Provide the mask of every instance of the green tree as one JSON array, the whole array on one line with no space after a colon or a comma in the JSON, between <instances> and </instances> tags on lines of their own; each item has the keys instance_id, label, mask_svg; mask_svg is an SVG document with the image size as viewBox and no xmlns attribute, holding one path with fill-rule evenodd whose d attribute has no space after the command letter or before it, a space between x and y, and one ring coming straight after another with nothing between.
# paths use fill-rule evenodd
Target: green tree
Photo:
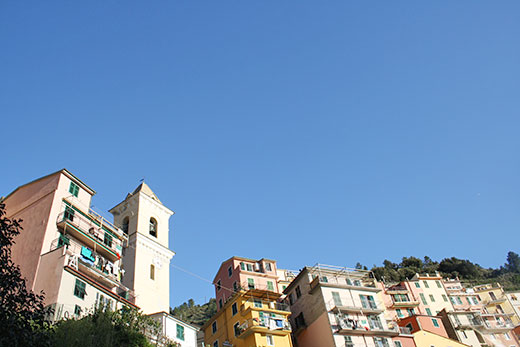
<instances>
[{"instance_id":1,"label":"green tree","mask_svg":"<svg viewBox=\"0 0 520 347\"><path fill-rule=\"evenodd\" d=\"M12 255L11 248L14 243L14 238L22 231L21 220L11 220L5 216L5 205L0 202L0 346L44 346L48 345L48 340L49 326L45 321L44 297L42 292L38 295L34 294L31 290L27 289L25 280L22 276L19 267L12 262Z\"/></svg>"},{"instance_id":2,"label":"green tree","mask_svg":"<svg viewBox=\"0 0 520 347\"><path fill-rule=\"evenodd\" d=\"M52 337L53 346L74 347L150 347L155 345L174 346L179 345L161 336L161 330L158 322L149 317L142 314L135 309L124 307L122 309L115 311L108 309L97 308L95 311L80 319L72 319L60 321L56 324L55 331ZM154 341L153 345L150 341Z\"/></svg>"},{"instance_id":3,"label":"green tree","mask_svg":"<svg viewBox=\"0 0 520 347\"><path fill-rule=\"evenodd\" d=\"M508 272L519 273L520 273L520 257L517 253L510 251L507 256L507 263L505 264L505 268Z\"/></svg>"}]
</instances>

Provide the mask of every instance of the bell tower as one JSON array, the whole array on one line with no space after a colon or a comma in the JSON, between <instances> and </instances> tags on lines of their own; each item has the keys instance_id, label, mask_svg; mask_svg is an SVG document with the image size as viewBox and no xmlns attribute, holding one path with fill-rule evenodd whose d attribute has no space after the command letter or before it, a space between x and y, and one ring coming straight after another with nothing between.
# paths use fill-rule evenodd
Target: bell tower
<instances>
[{"instance_id":1,"label":"bell tower","mask_svg":"<svg viewBox=\"0 0 520 347\"><path fill-rule=\"evenodd\" d=\"M120 203L109 211L114 217L114 224L122 228L124 232L128 234L128 245L123 250L122 266L125 272L122 281L125 286L134 291L135 298L135 304L141 308L145 314L160 312L169 312L170 259L176 254L168 248L169 238L169 218L175 213L164 206L147 184L143 182Z\"/></svg>"}]
</instances>

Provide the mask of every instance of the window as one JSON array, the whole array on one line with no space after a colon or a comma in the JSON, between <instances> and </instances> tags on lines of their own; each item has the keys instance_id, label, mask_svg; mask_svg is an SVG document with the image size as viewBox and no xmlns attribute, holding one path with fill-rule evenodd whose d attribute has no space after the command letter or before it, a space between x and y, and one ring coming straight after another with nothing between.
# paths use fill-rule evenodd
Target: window
<instances>
[{"instance_id":1,"label":"window","mask_svg":"<svg viewBox=\"0 0 520 347\"><path fill-rule=\"evenodd\" d=\"M464 304L463 303L460 297L456 297L457 303L460 305Z\"/></svg>"},{"instance_id":2,"label":"window","mask_svg":"<svg viewBox=\"0 0 520 347\"><path fill-rule=\"evenodd\" d=\"M465 339L467 339L468 338L466 333L463 329L462 332L462 333Z\"/></svg>"},{"instance_id":3,"label":"window","mask_svg":"<svg viewBox=\"0 0 520 347\"><path fill-rule=\"evenodd\" d=\"M377 309L377 305L376 304L373 296L369 295L360 295L361 303L362 303L362 307L368 309Z\"/></svg>"},{"instance_id":4,"label":"window","mask_svg":"<svg viewBox=\"0 0 520 347\"><path fill-rule=\"evenodd\" d=\"M336 307L342 306L341 298L340 297L340 293L338 292L331 292L334 303Z\"/></svg>"},{"instance_id":5,"label":"window","mask_svg":"<svg viewBox=\"0 0 520 347\"><path fill-rule=\"evenodd\" d=\"M491 300L495 301L493 300L497 300L497 299L496 295L492 292L489 292L489 295L491 299Z\"/></svg>"},{"instance_id":6,"label":"window","mask_svg":"<svg viewBox=\"0 0 520 347\"><path fill-rule=\"evenodd\" d=\"M238 310L237 307L237 303L233 303L232 308L232 315L233 315L237 314Z\"/></svg>"},{"instance_id":7,"label":"window","mask_svg":"<svg viewBox=\"0 0 520 347\"><path fill-rule=\"evenodd\" d=\"M414 316L415 314L414 308L408 308L407 311L409 316Z\"/></svg>"},{"instance_id":8,"label":"window","mask_svg":"<svg viewBox=\"0 0 520 347\"><path fill-rule=\"evenodd\" d=\"M181 340L184 341L184 326L177 324L176 327L176 337Z\"/></svg>"},{"instance_id":9,"label":"window","mask_svg":"<svg viewBox=\"0 0 520 347\"><path fill-rule=\"evenodd\" d=\"M425 306L426 304L427 306L427 302L423 293L418 294L420 295L421 300Z\"/></svg>"},{"instance_id":10,"label":"window","mask_svg":"<svg viewBox=\"0 0 520 347\"><path fill-rule=\"evenodd\" d=\"M346 280L347 285L352 285L352 281L348 278Z\"/></svg>"},{"instance_id":11,"label":"window","mask_svg":"<svg viewBox=\"0 0 520 347\"><path fill-rule=\"evenodd\" d=\"M223 305L223 303L222 299L219 299L219 309L222 309Z\"/></svg>"},{"instance_id":12,"label":"window","mask_svg":"<svg viewBox=\"0 0 520 347\"><path fill-rule=\"evenodd\" d=\"M273 282L269 281L267 281L267 289L271 291L274 291L274 287Z\"/></svg>"},{"instance_id":13,"label":"window","mask_svg":"<svg viewBox=\"0 0 520 347\"><path fill-rule=\"evenodd\" d=\"M456 301L455 301L454 297L450 296L450 300L453 305L456 305Z\"/></svg>"},{"instance_id":14,"label":"window","mask_svg":"<svg viewBox=\"0 0 520 347\"><path fill-rule=\"evenodd\" d=\"M213 334L216 333L217 329L217 323L216 321L212 323L212 332Z\"/></svg>"},{"instance_id":15,"label":"window","mask_svg":"<svg viewBox=\"0 0 520 347\"><path fill-rule=\"evenodd\" d=\"M346 347L354 347L353 340L352 342L352 337L350 336L344 336L345 346Z\"/></svg>"},{"instance_id":16,"label":"window","mask_svg":"<svg viewBox=\"0 0 520 347\"><path fill-rule=\"evenodd\" d=\"M400 341L394 340L395 347L402 347L402 345Z\"/></svg>"},{"instance_id":17,"label":"window","mask_svg":"<svg viewBox=\"0 0 520 347\"><path fill-rule=\"evenodd\" d=\"M235 323L233 327L234 329L234 334L235 336L239 336L241 332L240 329L240 323L238 322L236 323Z\"/></svg>"},{"instance_id":18,"label":"window","mask_svg":"<svg viewBox=\"0 0 520 347\"><path fill-rule=\"evenodd\" d=\"M217 291L220 291L221 289L221 280L218 280L217 282L217 286L216 287Z\"/></svg>"},{"instance_id":19,"label":"window","mask_svg":"<svg viewBox=\"0 0 520 347\"><path fill-rule=\"evenodd\" d=\"M290 293L288 297L289 297L289 303L291 306L294 302L293 293Z\"/></svg>"},{"instance_id":20,"label":"window","mask_svg":"<svg viewBox=\"0 0 520 347\"><path fill-rule=\"evenodd\" d=\"M431 302L435 302L434 296L431 294L429 295Z\"/></svg>"},{"instance_id":21,"label":"window","mask_svg":"<svg viewBox=\"0 0 520 347\"><path fill-rule=\"evenodd\" d=\"M256 298L252 301L254 301L254 307L258 308L262 308L262 301L260 299L256 299Z\"/></svg>"},{"instance_id":22,"label":"window","mask_svg":"<svg viewBox=\"0 0 520 347\"><path fill-rule=\"evenodd\" d=\"M240 262L240 266L241 270L245 270L245 264L242 262Z\"/></svg>"},{"instance_id":23,"label":"window","mask_svg":"<svg viewBox=\"0 0 520 347\"><path fill-rule=\"evenodd\" d=\"M305 326L305 322L303 314L303 312L302 312L297 316L295 318L295 322L296 328L303 327Z\"/></svg>"},{"instance_id":24,"label":"window","mask_svg":"<svg viewBox=\"0 0 520 347\"><path fill-rule=\"evenodd\" d=\"M322 276L320 279L320 281L324 283L328 283L328 278L326 276Z\"/></svg>"},{"instance_id":25,"label":"window","mask_svg":"<svg viewBox=\"0 0 520 347\"><path fill-rule=\"evenodd\" d=\"M432 314L430 309L428 308L425 309L428 316L431 316Z\"/></svg>"},{"instance_id":26,"label":"window","mask_svg":"<svg viewBox=\"0 0 520 347\"><path fill-rule=\"evenodd\" d=\"M302 294L301 295L301 291L300 286L297 286L295 290L296 295L297 299L300 298Z\"/></svg>"},{"instance_id":27,"label":"window","mask_svg":"<svg viewBox=\"0 0 520 347\"><path fill-rule=\"evenodd\" d=\"M129 223L129 217L125 217L122 222L122 229L124 233L128 235Z\"/></svg>"},{"instance_id":28,"label":"window","mask_svg":"<svg viewBox=\"0 0 520 347\"><path fill-rule=\"evenodd\" d=\"M472 305L471 299L468 297L466 297L467 303L470 305Z\"/></svg>"},{"instance_id":29,"label":"window","mask_svg":"<svg viewBox=\"0 0 520 347\"><path fill-rule=\"evenodd\" d=\"M438 288L442 288L442 286L440 282L441 281L436 280L438 281L435 281Z\"/></svg>"},{"instance_id":30,"label":"window","mask_svg":"<svg viewBox=\"0 0 520 347\"><path fill-rule=\"evenodd\" d=\"M74 216L75 212L71 207L67 206L66 205L64 212L64 220L74 221Z\"/></svg>"},{"instance_id":31,"label":"window","mask_svg":"<svg viewBox=\"0 0 520 347\"><path fill-rule=\"evenodd\" d=\"M82 299L84 299L84 298L86 294L86 283L78 279L76 279L74 291L74 295Z\"/></svg>"},{"instance_id":32,"label":"window","mask_svg":"<svg viewBox=\"0 0 520 347\"><path fill-rule=\"evenodd\" d=\"M59 239L58 240L58 244L57 246L58 248L65 245L67 246L70 245L70 239L66 236L60 233Z\"/></svg>"},{"instance_id":33,"label":"window","mask_svg":"<svg viewBox=\"0 0 520 347\"><path fill-rule=\"evenodd\" d=\"M389 347L389 344L387 339L385 338L381 338L375 337L374 340L375 346L380 347Z\"/></svg>"},{"instance_id":34,"label":"window","mask_svg":"<svg viewBox=\"0 0 520 347\"><path fill-rule=\"evenodd\" d=\"M268 346L274 346L274 339L272 335L266 335L267 345Z\"/></svg>"},{"instance_id":35,"label":"window","mask_svg":"<svg viewBox=\"0 0 520 347\"><path fill-rule=\"evenodd\" d=\"M251 264L246 264L247 268L247 271L253 271L252 266Z\"/></svg>"},{"instance_id":36,"label":"window","mask_svg":"<svg viewBox=\"0 0 520 347\"><path fill-rule=\"evenodd\" d=\"M419 282L415 282L415 284L416 288L420 288L420 283Z\"/></svg>"},{"instance_id":37,"label":"window","mask_svg":"<svg viewBox=\"0 0 520 347\"><path fill-rule=\"evenodd\" d=\"M265 263L266 272L267 271L272 271L272 268L271 263Z\"/></svg>"},{"instance_id":38,"label":"window","mask_svg":"<svg viewBox=\"0 0 520 347\"><path fill-rule=\"evenodd\" d=\"M109 233L105 232L104 235L104 243L107 247L111 248L112 246L112 237Z\"/></svg>"},{"instance_id":39,"label":"window","mask_svg":"<svg viewBox=\"0 0 520 347\"><path fill-rule=\"evenodd\" d=\"M219 347L219 344L217 339L213 344L213 347Z\"/></svg>"},{"instance_id":40,"label":"window","mask_svg":"<svg viewBox=\"0 0 520 347\"><path fill-rule=\"evenodd\" d=\"M69 194L70 192L73 196L78 197L79 190L79 186L77 185L73 182L71 182L69 188Z\"/></svg>"},{"instance_id":41,"label":"window","mask_svg":"<svg viewBox=\"0 0 520 347\"><path fill-rule=\"evenodd\" d=\"M476 306L478 303L478 299L476 297L472 297L473 302Z\"/></svg>"},{"instance_id":42,"label":"window","mask_svg":"<svg viewBox=\"0 0 520 347\"><path fill-rule=\"evenodd\" d=\"M229 267L228 268L228 277L231 277L233 273L233 270L231 266Z\"/></svg>"},{"instance_id":43,"label":"window","mask_svg":"<svg viewBox=\"0 0 520 347\"><path fill-rule=\"evenodd\" d=\"M248 278L248 289L253 289L255 288L254 279L252 278Z\"/></svg>"},{"instance_id":44,"label":"window","mask_svg":"<svg viewBox=\"0 0 520 347\"><path fill-rule=\"evenodd\" d=\"M149 222L149 234L154 237L157 237L157 221L152 217Z\"/></svg>"},{"instance_id":45,"label":"window","mask_svg":"<svg viewBox=\"0 0 520 347\"><path fill-rule=\"evenodd\" d=\"M507 333L504 333L504 335L506 339L507 340L511 340L511 338L509 334L510 333L505 332Z\"/></svg>"},{"instance_id":46,"label":"window","mask_svg":"<svg viewBox=\"0 0 520 347\"><path fill-rule=\"evenodd\" d=\"M442 297L445 302L448 302L447 296L444 294L442 294Z\"/></svg>"},{"instance_id":47,"label":"window","mask_svg":"<svg viewBox=\"0 0 520 347\"><path fill-rule=\"evenodd\" d=\"M155 280L155 267L152 263L150 266L150 278L151 280Z\"/></svg>"},{"instance_id":48,"label":"window","mask_svg":"<svg viewBox=\"0 0 520 347\"><path fill-rule=\"evenodd\" d=\"M234 291L237 291L239 289L238 286L238 285L236 281L233 283L233 287Z\"/></svg>"},{"instance_id":49,"label":"window","mask_svg":"<svg viewBox=\"0 0 520 347\"><path fill-rule=\"evenodd\" d=\"M429 288L429 285L427 281L423 281L424 286L425 288Z\"/></svg>"},{"instance_id":50,"label":"window","mask_svg":"<svg viewBox=\"0 0 520 347\"><path fill-rule=\"evenodd\" d=\"M404 317L403 313L402 313L401 309L396 309L396 313L398 317Z\"/></svg>"},{"instance_id":51,"label":"window","mask_svg":"<svg viewBox=\"0 0 520 347\"><path fill-rule=\"evenodd\" d=\"M406 328L409 330L407 331L413 332L413 327L411 323L408 323L406 326Z\"/></svg>"},{"instance_id":52,"label":"window","mask_svg":"<svg viewBox=\"0 0 520 347\"><path fill-rule=\"evenodd\" d=\"M282 285L282 289L283 291L288 287L286 285Z\"/></svg>"},{"instance_id":53,"label":"window","mask_svg":"<svg viewBox=\"0 0 520 347\"><path fill-rule=\"evenodd\" d=\"M432 319L432 324L433 322L434 327L439 327L439 323L438 323L437 319Z\"/></svg>"},{"instance_id":54,"label":"window","mask_svg":"<svg viewBox=\"0 0 520 347\"><path fill-rule=\"evenodd\" d=\"M77 316L81 315L82 310L81 306L77 305L75 305L74 314Z\"/></svg>"}]
</instances>

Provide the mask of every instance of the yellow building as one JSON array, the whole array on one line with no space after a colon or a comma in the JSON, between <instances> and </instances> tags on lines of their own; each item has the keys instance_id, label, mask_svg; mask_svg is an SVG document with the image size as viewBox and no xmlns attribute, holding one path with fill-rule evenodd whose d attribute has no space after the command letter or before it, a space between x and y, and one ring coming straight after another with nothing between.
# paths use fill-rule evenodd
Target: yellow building
<instances>
[{"instance_id":1,"label":"yellow building","mask_svg":"<svg viewBox=\"0 0 520 347\"><path fill-rule=\"evenodd\" d=\"M278 302L281 294L259 289L252 289L248 290L239 290L230 297L222 308L203 326L205 347L261 347L265 346L292 347L290 325L288 319L290 312L288 306Z\"/></svg>"},{"instance_id":2,"label":"yellow building","mask_svg":"<svg viewBox=\"0 0 520 347\"><path fill-rule=\"evenodd\" d=\"M413 338L416 346L419 347L469 347L469 345L465 344L459 342L443 336L424 330L421 330L413 333Z\"/></svg>"},{"instance_id":3,"label":"yellow building","mask_svg":"<svg viewBox=\"0 0 520 347\"><path fill-rule=\"evenodd\" d=\"M520 318L517 314L514 307L506 295L502 287L499 283L495 283L491 284L486 284L473 287L474 292L478 295L487 313L503 317L497 319L497 324L507 323L511 323L516 326L516 325L520 324Z\"/></svg>"}]
</instances>

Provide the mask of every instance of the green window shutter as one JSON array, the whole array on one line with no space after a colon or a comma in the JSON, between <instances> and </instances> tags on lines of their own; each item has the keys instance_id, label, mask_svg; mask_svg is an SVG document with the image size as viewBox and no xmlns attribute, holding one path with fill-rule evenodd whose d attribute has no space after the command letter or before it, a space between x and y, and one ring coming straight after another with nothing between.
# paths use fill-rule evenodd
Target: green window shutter
<instances>
[{"instance_id":1,"label":"green window shutter","mask_svg":"<svg viewBox=\"0 0 520 347\"><path fill-rule=\"evenodd\" d=\"M253 289L255 288L254 279L250 278L248 278L248 287L249 289Z\"/></svg>"},{"instance_id":2,"label":"green window shutter","mask_svg":"<svg viewBox=\"0 0 520 347\"><path fill-rule=\"evenodd\" d=\"M427 305L427 302L425 297L423 293L420 293L420 297L422 302L423 302L424 305Z\"/></svg>"},{"instance_id":3,"label":"green window shutter","mask_svg":"<svg viewBox=\"0 0 520 347\"><path fill-rule=\"evenodd\" d=\"M432 314L430 309L428 308L426 308L426 311L427 315L431 316Z\"/></svg>"},{"instance_id":4,"label":"green window shutter","mask_svg":"<svg viewBox=\"0 0 520 347\"><path fill-rule=\"evenodd\" d=\"M184 327L181 325L177 324L176 329L176 337L181 340L184 341Z\"/></svg>"},{"instance_id":5,"label":"green window shutter","mask_svg":"<svg viewBox=\"0 0 520 347\"><path fill-rule=\"evenodd\" d=\"M71 182L69 188L69 194L70 192L73 196L78 197L79 190L79 186L77 185L73 182Z\"/></svg>"},{"instance_id":6,"label":"green window shutter","mask_svg":"<svg viewBox=\"0 0 520 347\"><path fill-rule=\"evenodd\" d=\"M269 281L267 281L267 289L271 291L274 291L274 287L273 282Z\"/></svg>"}]
</instances>

